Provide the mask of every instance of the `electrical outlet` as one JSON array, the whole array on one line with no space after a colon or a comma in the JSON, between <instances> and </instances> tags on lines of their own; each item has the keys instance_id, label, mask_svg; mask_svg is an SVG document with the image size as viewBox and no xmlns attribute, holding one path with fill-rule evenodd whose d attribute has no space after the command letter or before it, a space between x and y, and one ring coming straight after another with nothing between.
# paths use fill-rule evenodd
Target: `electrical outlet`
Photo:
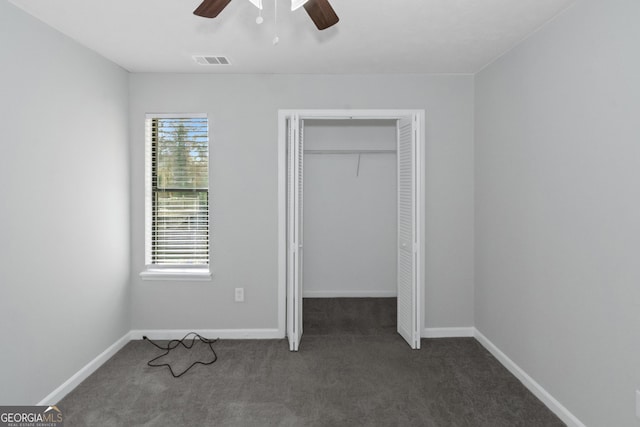
<instances>
[{"instance_id":1,"label":"electrical outlet","mask_svg":"<svg viewBox=\"0 0 640 427\"><path fill-rule=\"evenodd\" d=\"M636 415L639 419L640 417L640 390L636 390Z\"/></svg>"},{"instance_id":2,"label":"electrical outlet","mask_svg":"<svg viewBox=\"0 0 640 427\"><path fill-rule=\"evenodd\" d=\"M235 288L235 302L244 302L244 288Z\"/></svg>"}]
</instances>

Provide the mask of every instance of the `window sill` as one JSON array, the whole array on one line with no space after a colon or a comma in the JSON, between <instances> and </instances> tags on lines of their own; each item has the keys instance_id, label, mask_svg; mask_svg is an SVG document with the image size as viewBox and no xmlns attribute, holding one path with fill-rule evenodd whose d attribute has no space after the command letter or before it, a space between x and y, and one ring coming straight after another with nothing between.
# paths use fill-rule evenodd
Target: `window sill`
<instances>
[{"instance_id":1,"label":"window sill","mask_svg":"<svg viewBox=\"0 0 640 427\"><path fill-rule=\"evenodd\" d=\"M177 268L173 269L149 269L140 273L141 280L149 280L153 281L157 280L178 281L210 281L212 278L212 274L210 270L206 269L182 269Z\"/></svg>"}]
</instances>

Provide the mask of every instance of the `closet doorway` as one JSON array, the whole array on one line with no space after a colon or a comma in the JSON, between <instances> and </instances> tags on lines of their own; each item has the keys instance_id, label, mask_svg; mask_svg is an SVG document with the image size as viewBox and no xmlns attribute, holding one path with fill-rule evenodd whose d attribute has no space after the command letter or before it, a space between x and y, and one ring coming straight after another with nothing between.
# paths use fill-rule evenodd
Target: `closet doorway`
<instances>
[{"instance_id":1,"label":"closet doorway","mask_svg":"<svg viewBox=\"0 0 640 427\"><path fill-rule=\"evenodd\" d=\"M343 296L372 296L397 295L397 331L414 350L420 348L420 333L423 322L424 218L424 112L420 110L280 110L279 115L279 328L288 338L291 351L297 351L303 335L303 294L316 295L323 292L339 293L334 286L344 286ZM346 231L357 225L361 237L356 245L345 240L343 245L335 239L318 239L318 221L322 221L322 197L315 192L333 190L347 198L351 196L340 188L339 176L325 182L328 188L318 187L318 166L329 165L326 174L336 173L351 162L353 176L358 177L361 170L376 174L377 178L369 176L369 181L355 181L345 175L344 186L357 184L366 194L361 197L375 197L375 180L385 176L396 181L392 187L380 188L380 194L389 204L385 207L379 205L382 212L358 225L356 216L366 214L362 207L357 207L344 217L345 224L339 224L340 218L332 218L332 226L344 226ZM332 128L347 129L353 127L392 135L393 140L368 137L369 143L355 139L319 143L317 135ZM307 275L309 289L305 288L305 247L304 243L305 191L315 191L310 198L314 225L313 252L315 258L306 260L310 270ZM320 290L315 272L322 263L331 263L332 255L337 272L330 280L335 281L333 290ZM379 236L368 243L367 234L372 238L377 234L376 223L385 218L397 224L387 224L385 236ZM349 275L362 277L369 274L368 287L362 287L363 283L347 283ZM310 172L308 186L305 188L305 158ZM374 265L381 255L390 257L379 265ZM338 261L341 252L351 260ZM339 203L340 197L337 193L331 203ZM367 243L381 246L367 248ZM325 274L332 267L324 265ZM309 137L305 140L305 126ZM372 228L368 232L361 227ZM382 281L373 279L379 275Z\"/></svg>"}]
</instances>

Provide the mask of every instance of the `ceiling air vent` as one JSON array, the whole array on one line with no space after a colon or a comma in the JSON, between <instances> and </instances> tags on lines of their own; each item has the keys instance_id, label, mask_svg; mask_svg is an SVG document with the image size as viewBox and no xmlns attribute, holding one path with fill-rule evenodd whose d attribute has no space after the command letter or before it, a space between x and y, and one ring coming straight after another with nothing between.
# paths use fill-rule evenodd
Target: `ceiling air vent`
<instances>
[{"instance_id":1,"label":"ceiling air vent","mask_svg":"<svg viewBox=\"0 0 640 427\"><path fill-rule=\"evenodd\" d=\"M198 64L203 65L230 65L230 62L228 58L224 56L193 56L193 58Z\"/></svg>"}]
</instances>

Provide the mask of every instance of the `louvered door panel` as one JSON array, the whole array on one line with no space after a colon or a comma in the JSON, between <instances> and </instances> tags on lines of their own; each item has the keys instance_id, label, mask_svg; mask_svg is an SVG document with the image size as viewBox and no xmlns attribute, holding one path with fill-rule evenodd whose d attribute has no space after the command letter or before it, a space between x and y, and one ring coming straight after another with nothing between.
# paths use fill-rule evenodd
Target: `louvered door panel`
<instances>
[{"instance_id":1,"label":"louvered door panel","mask_svg":"<svg viewBox=\"0 0 640 427\"><path fill-rule=\"evenodd\" d=\"M415 117L399 119L398 124L397 172L398 176L398 253L397 266L398 270L397 327L398 332L409 344L413 348L419 348L419 336L417 332L417 288L417 267L415 238L416 234L416 164L415 160L417 132Z\"/></svg>"},{"instance_id":2,"label":"louvered door panel","mask_svg":"<svg viewBox=\"0 0 640 427\"><path fill-rule=\"evenodd\" d=\"M287 248L288 252L287 257L287 333L291 350L297 352L302 334L302 259L303 247L302 243L303 197L303 152L301 123L297 115L289 117L288 126L288 139L287 148L288 170L287 189L288 193L287 202Z\"/></svg>"}]
</instances>

